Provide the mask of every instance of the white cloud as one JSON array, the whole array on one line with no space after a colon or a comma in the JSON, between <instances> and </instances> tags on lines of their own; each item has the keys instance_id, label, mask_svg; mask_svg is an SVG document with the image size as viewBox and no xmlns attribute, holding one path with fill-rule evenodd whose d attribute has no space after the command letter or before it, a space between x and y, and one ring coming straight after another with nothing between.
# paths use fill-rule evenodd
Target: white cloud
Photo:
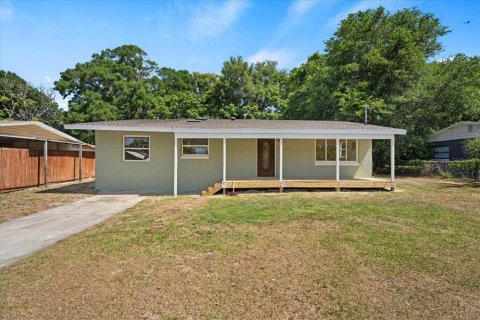
<instances>
[{"instance_id":1,"label":"white cloud","mask_svg":"<svg viewBox=\"0 0 480 320\"><path fill-rule=\"evenodd\" d=\"M301 16L306 13L314 7L318 2L318 0L294 0L290 6L289 9L289 15L294 16Z\"/></svg>"},{"instance_id":2,"label":"white cloud","mask_svg":"<svg viewBox=\"0 0 480 320\"><path fill-rule=\"evenodd\" d=\"M239 18L242 13L249 7L249 1L233 0L227 0L220 5L210 2L206 2L197 9L194 13L193 19L191 23L191 31L194 39L198 39L206 37L213 37L219 35L233 25Z\"/></svg>"},{"instance_id":3,"label":"white cloud","mask_svg":"<svg viewBox=\"0 0 480 320\"><path fill-rule=\"evenodd\" d=\"M51 77L47 75L46 74L45 79L49 84L52 84L53 82L54 81L50 78Z\"/></svg>"},{"instance_id":4,"label":"white cloud","mask_svg":"<svg viewBox=\"0 0 480 320\"><path fill-rule=\"evenodd\" d=\"M294 58L294 54L290 51L286 49L280 49L274 50L266 49L262 49L247 58L247 62L254 63L259 62L267 60L277 61L280 68L285 68L290 67Z\"/></svg>"},{"instance_id":5,"label":"white cloud","mask_svg":"<svg viewBox=\"0 0 480 320\"><path fill-rule=\"evenodd\" d=\"M8 21L13 20L15 16L15 11L13 6L11 3L11 1L2 1L0 4L0 22L3 22L1 23Z\"/></svg>"},{"instance_id":6,"label":"white cloud","mask_svg":"<svg viewBox=\"0 0 480 320\"><path fill-rule=\"evenodd\" d=\"M306 16L316 8L320 4L325 5L323 6L332 4L335 0L293 0L289 7L286 15L282 22L281 22L275 37L276 39L280 37L289 31L293 28L305 22Z\"/></svg>"},{"instance_id":7,"label":"white cloud","mask_svg":"<svg viewBox=\"0 0 480 320\"><path fill-rule=\"evenodd\" d=\"M374 9L380 6L382 6L389 10L392 10L400 7L402 0L361 0L351 7L341 12L333 18L329 20L328 25L330 27L337 27L340 22L348 16L348 14L353 13L360 11L364 11L370 9ZM413 3L410 4L414 5Z\"/></svg>"}]
</instances>

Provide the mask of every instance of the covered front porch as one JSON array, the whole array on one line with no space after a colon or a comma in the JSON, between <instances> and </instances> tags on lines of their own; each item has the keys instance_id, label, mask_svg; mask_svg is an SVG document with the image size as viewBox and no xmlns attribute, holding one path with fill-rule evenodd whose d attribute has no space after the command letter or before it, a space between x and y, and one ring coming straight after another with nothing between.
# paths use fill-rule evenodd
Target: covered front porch
<instances>
[{"instance_id":1,"label":"covered front porch","mask_svg":"<svg viewBox=\"0 0 480 320\"><path fill-rule=\"evenodd\" d=\"M185 182L185 176L183 170L187 169L187 162L181 164L179 176L179 161L196 161L190 157L184 158L183 149L185 140L199 139L208 139L209 149L206 159L215 160L216 165L210 169L217 173L217 178L203 185L201 195L212 195L221 191L224 193L241 189L278 189L280 193L286 189L330 189L338 191L342 189L378 189L395 190L395 146L394 135L368 135L364 134L348 135L340 133L334 136L330 135L300 135L296 133L272 135L254 135L246 133L240 135L224 134L220 137L216 134L205 134L175 133L174 140L174 195L177 195L178 185ZM383 139L390 140L390 161L391 173L389 178L376 179L371 171L372 139ZM269 158L272 165L263 167ZM268 151L262 150L262 145L266 145ZM255 151L253 148L253 140L255 145Z\"/></svg>"}]
</instances>

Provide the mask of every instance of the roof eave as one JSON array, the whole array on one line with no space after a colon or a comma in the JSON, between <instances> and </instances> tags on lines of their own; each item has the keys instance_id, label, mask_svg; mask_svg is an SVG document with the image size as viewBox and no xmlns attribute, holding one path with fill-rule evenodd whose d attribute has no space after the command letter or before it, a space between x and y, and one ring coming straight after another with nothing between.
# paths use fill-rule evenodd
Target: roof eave
<instances>
[{"instance_id":1,"label":"roof eave","mask_svg":"<svg viewBox=\"0 0 480 320\"><path fill-rule=\"evenodd\" d=\"M0 123L0 126L8 127L33 125L38 127L47 131L63 138L69 141L69 142L81 144L85 145L87 144L67 134L47 125L41 122L35 121L26 121L24 122L12 122Z\"/></svg>"},{"instance_id":2,"label":"roof eave","mask_svg":"<svg viewBox=\"0 0 480 320\"><path fill-rule=\"evenodd\" d=\"M387 134L396 135L405 135L407 130L394 128L382 129L300 129L286 129L238 128L178 128L154 126L155 127L143 126L117 126L93 124L70 124L65 126L66 129L83 130L112 131L161 132L186 133L229 133L259 133L263 134L268 133L295 133L318 134L346 133L359 134L379 134L383 135Z\"/></svg>"}]
</instances>

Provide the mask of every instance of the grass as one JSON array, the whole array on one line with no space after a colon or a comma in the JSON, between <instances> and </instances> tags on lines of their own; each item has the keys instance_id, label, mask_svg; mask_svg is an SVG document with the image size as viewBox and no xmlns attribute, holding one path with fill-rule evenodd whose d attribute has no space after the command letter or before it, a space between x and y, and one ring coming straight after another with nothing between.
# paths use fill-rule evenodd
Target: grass
<instances>
[{"instance_id":1,"label":"grass","mask_svg":"<svg viewBox=\"0 0 480 320\"><path fill-rule=\"evenodd\" d=\"M93 182L78 183L57 184L51 185L47 190L43 187L25 189L0 193L0 223L16 218L28 215L40 211L48 209L76 201L87 197L95 193Z\"/></svg>"},{"instance_id":2,"label":"grass","mask_svg":"<svg viewBox=\"0 0 480 320\"><path fill-rule=\"evenodd\" d=\"M121 214L88 231L71 237L0 272L0 316L9 319L116 318L134 319L315 318L479 319L480 313L480 188L472 183L432 179L409 178L398 181L399 192L322 192L318 193L252 194L230 197L201 198L197 197L152 197Z\"/></svg>"}]
</instances>

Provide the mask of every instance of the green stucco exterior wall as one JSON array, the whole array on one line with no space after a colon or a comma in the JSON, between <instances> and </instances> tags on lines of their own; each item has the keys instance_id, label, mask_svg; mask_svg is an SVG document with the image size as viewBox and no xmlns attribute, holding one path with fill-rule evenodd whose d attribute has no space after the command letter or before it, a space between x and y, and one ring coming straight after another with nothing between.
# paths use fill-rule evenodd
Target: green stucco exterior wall
<instances>
[{"instance_id":1,"label":"green stucco exterior wall","mask_svg":"<svg viewBox=\"0 0 480 320\"><path fill-rule=\"evenodd\" d=\"M174 147L173 133L155 133L104 131L96 131L96 188L103 191L123 191L148 192L172 194L173 190L174 161L173 157ZM216 182L221 182L223 173L222 165L223 161L222 139L209 139L209 159L182 159L181 139L178 140L178 193L199 193ZM335 165L321 166L315 165L315 140L284 139L284 167L283 171L284 179L335 179ZM257 177L257 144L256 139L227 139L227 180L244 179L251 179ZM372 140L359 140L358 155L359 164L352 166L341 166L340 170L342 179L355 178L368 178L372 176ZM146 162L126 162L122 160L124 135L145 135L150 136L150 160ZM279 143L277 139L276 144L276 177L279 178Z\"/></svg>"},{"instance_id":2,"label":"green stucco exterior wall","mask_svg":"<svg viewBox=\"0 0 480 320\"><path fill-rule=\"evenodd\" d=\"M173 193L173 157L174 141L172 133L155 133L133 132L103 131L96 131L96 176L95 185L97 189L107 191L129 191L148 192ZM123 135L133 135L150 136L150 160L145 162L123 161Z\"/></svg>"},{"instance_id":3,"label":"green stucco exterior wall","mask_svg":"<svg viewBox=\"0 0 480 320\"><path fill-rule=\"evenodd\" d=\"M336 165L315 165L315 140L310 139L300 140L288 139L284 141L284 179L336 179ZM372 177L372 145L371 140L358 140L358 165L340 165L340 179L364 178L368 178Z\"/></svg>"}]
</instances>

